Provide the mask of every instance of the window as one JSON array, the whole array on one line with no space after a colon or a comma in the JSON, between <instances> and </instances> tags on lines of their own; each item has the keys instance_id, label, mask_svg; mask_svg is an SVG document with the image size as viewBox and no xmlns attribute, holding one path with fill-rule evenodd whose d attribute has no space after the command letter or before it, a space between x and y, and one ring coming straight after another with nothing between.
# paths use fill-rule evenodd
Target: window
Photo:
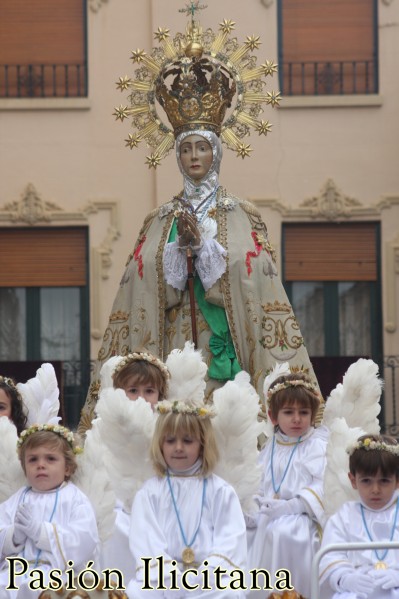
<instances>
[{"instance_id":1,"label":"window","mask_svg":"<svg viewBox=\"0 0 399 599\"><path fill-rule=\"evenodd\" d=\"M86 25L86 0L36 0L29 2L22 0L1 0L0 7L0 97L87 97Z\"/></svg>"},{"instance_id":2,"label":"window","mask_svg":"<svg viewBox=\"0 0 399 599\"><path fill-rule=\"evenodd\" d=\"M327 395L338 382L350 364L359 357L369 357L380 364L382 352L381 292L379 274L379 225L375 223L342 223L338 224L286 224L283 231L284 247L284 273L285 285L321 387L324 379L324 394Z\"/></svg>"},{"instance_id":3,"label":"window","mask_svg":"<svg viewBox=\"0 0 399 599\"><path fill-rule=\"evenodd\" d=\"M284 95L322 95L367 94L378 93L377 35L377 0L278 0L280 89Z\"/></svg>"},{"instance_id":4,"label":"window","mask_svg":"<svg viewBox=\"0 0 399 599\"><path fill-rule=\"evenodd\" d=\"M0 228L0 352L1 372L7 372L11 377L14 371L25 381L26 372L31 372L33 363L36 369L41 362L48 361L54 364L62 374L59 383L67 421L71 425L76 425L89 383L89 313L88 290L87 227L70 228Z\"/></svg>"}]
</instances>

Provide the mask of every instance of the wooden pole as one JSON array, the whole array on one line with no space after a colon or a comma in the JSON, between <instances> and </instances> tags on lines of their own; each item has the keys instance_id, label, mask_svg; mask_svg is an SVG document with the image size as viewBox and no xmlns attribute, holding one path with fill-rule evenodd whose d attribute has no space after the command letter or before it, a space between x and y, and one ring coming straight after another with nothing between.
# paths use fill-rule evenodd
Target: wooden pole
<instances>
[{"instance_id":1,"label":"wooden pole","mask_svg":"<svg viewBox=\"0 0 399 599\"><path fill-rule=\"evenodd\" d=\"M186 256L187 254L188 285L190 304L191 322L192 336L192 340L194 344L196 350L198 346L197 329L195 306L194 283L193 261L192 254L192 248L188 246Z\"/></svg>"}]
</instances>

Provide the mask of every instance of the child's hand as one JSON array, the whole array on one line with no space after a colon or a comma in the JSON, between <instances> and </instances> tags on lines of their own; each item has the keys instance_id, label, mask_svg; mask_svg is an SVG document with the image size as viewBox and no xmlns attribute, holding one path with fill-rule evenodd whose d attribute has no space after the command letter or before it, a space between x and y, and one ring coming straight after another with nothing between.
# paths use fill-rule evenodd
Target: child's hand
<instances>
[{"instance_id":1,"label":"child's hand","mask_svg":"<svg viewBox=\"0 0 399 599\"><path fill-rule=\"evenodd\" d=\"M399 571L394 569L389 569L385 570L379 570L376 572L375 579L377 580L378 584L382 589L386 590L395 588L399 586Z\"/></svg>"},{"instance_id":2,"label":"child's hand","mask_svg":"<svg viewBox=\"0 0 399 599\"><path fill-rule=\"evenodd\" d=\"M31 506L25 504L21 504L18 508L16 513L15 520L15 527L20 531L24 533L26 537L30 538L35 544L39 541L42 523L35 520L32 514Z\"/></svg>"},{"instance_id":3,"label":"child's hand","mask_svg":"<svg viewBox=\"0 0 399 599\"><path fill-rule=\"evenodd\" d=\"M20 524L16 523L15 523L13 532L12 539L13 544L17 547L24 545L27 537L25 533L20 526Z\"/></svg>"},{"instance_id":4,"label":"child's hand","mask_svg":"<svg viewBox=\"0 0 399 599\"><path fill-rule=\"evenodd\" d=\"M339 581L338 586L340 591L347 591L355 593L360 599L366 599L373 590L375 585L375 579L370 575L362 572L358 572L355 570L350 570L341 577Z\"/></svg>"},{"instance_id":5,"label":"child's hand","mask_svg":"<svg viewBox=\"0 0 399 599\"><path fill-rule=\"evenodd\" d=\"M274 519L284 515L288 515L306 513L306 508L303 501L299 498L293 498L289 500L277 499L267 499L265 498L260 508L260 512L268 516L269 518Z\"/></svg>"}]
</instances>

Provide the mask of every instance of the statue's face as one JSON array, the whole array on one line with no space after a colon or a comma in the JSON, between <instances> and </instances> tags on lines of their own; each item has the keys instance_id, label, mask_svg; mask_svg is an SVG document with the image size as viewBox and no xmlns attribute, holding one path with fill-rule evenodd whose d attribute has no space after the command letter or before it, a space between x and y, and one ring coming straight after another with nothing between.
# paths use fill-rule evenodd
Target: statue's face
<instances>
[{"instance_id":1,"label":"statue's face","mask_svg":"<svg viewBox=\"0 0 399 599\"><path fill-rule=\"evenodd\" d=\"M213 162L213 153L212 148L206 139L199 135L195 134L186 137L180 147L180 158L182 167L185 173L192 179L198 182L206 176Z\"/></svg>"}]
</instances>

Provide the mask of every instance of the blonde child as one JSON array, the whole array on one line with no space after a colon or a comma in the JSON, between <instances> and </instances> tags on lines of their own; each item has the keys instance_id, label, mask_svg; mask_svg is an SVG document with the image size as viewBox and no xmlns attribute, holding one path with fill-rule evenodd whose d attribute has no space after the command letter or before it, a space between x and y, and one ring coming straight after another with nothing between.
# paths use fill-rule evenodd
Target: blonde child
<instances>
[{"instance_id":1,"label":"blonde child","mask_svg":"<svg viewBox=\"0 0 399 599\"><path fill-rule=\"evenodd\" d=\"M399 445L394 438L384 435L363 435L349 450L349 477L352 487L358 491L359 501L348 501L328 520L324 530L322 546L339 543L382 541L399 541L399 520L398 516L399 498L398 494L399 476ZM329 596L335 599L393 599L399 597L399 551L385 549L375 550L366 549L358 551L336 551L325 554L320 563L321 583L330 589Z\"/></svg>"},{"instance_id":2,"label":"blonde child","mask_svg":"<svg viewBox=\"0 0 399 599\"><path fill-rule=\"evenodd\" d=\"M0 506L0 599L14 597L32 599L41 593L28 588L29 579L27 571L26 577L16 577L16 585L20 587L18 593L5 589L9 582L9 567L5 558L15 556L22 558L29 563L29 568L39 568L46 575L50 569L66 570L68 560L72 560L76 571L82 570L86 567L87 561L93 557L98 541L96 520L90 501L70 480L77 466L74 454L78 451L72 432L59 425L33 425L22 433L18 441L19 458L28 483Z\"/></svg>"},{"instance_id":3,"label":"blonde child","mask_svg":"<svg viewBox=\"0 0 399 599\"><path fill-rule=\"evenodd\" d=\"M312 559L320 544L320 531L324 514L322 500L323 479L327 438L327 430L323 427L315 429L314 424L320 401L319 393L309 377L302 372L278 377L270 386L267 396L268 415L274 427L274 433L268 440L259 457L263 472L261 487L257 500L260 507L256 530L250 530L248 535L249 563L250 568L266 568L272 576L281 568L291 572L291 583L298 592L307 597L310 593L310 571ZM264 591L252 590L249 597L264 597Z\"/></svg>"},{"instance_id":4,"label":"blonde child","mask_svg":"<svg viewBox=\"0 0 399 599\"><path fill-rule=\"evenodd\" d=\"M22 398L13 380L8 377L0 376L0 416L6 416L15 426L17 430L18 436L26 426L27 418L25 412Z\"/></svg>"},{"instance_id":5,"label":"blonde child","mask_svg":"<svg viewBox=\"0 0 399 599\"><path fill-rule=\"evenodd\" d=\"M246 566L246 547L245 524L238 497L232 487L222 479L212 473L218 460L218 452L211 422L212 411L204 405L198 406L180 402L165 401L158 404L158 417L151 447L151 457L156 475L147 481L137 493L132 507L130 545L137 565L136 575L127 588L128 596L132 599L147 597L149 591L142 588L147 584L151 586L154 596L180 599L184 597L195 599L203 595L220 598L245 597L242 591L232 591L229 587L224 591L215 589L214 570L219 566L228 571ZM201 590L204 570L209 576L211 590ZM158 567L160 561L164 570L163 585ZM173 575L180 590L171 590ZM228 584L229 578L226 574L222 579L222 585ZM184 577L193 590L189 591L184 584ZM143 562L142 558L149 558L150 563ZM189 568L198 572L185 572Z\"/></svg>"}]
</instances>

